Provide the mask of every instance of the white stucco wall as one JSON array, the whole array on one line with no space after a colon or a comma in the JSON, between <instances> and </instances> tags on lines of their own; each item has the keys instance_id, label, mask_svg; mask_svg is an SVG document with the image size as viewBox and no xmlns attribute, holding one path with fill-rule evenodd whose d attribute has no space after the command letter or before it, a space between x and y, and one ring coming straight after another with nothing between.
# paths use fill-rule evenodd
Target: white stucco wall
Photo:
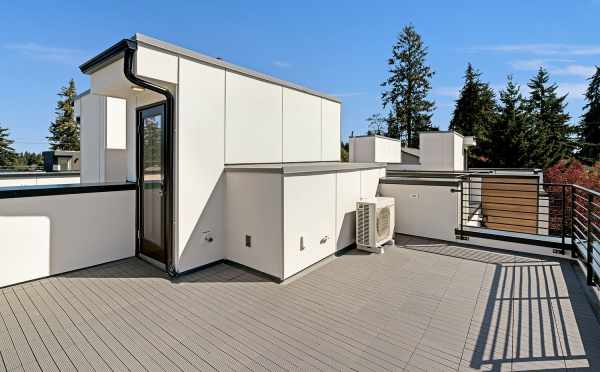
<instances>
[{"instance_id":1,"label":"white stucco wall","mask_svg":"<svg viewBox=\"0 0 600 372\"><path fill-rule=\"evenodd\" d=\"M375 156L375 136L366 136L364 137L353 137L349 138L349 162L374 162Z\"/></svg>"},{"instance_id":2,"label":"white stucco wall","mask_svg":"<svg viewBox=\"0 0 600 372\"><path fill-rule=\"evenodd\" d=\"M420 159L421 167L418 169L427 170L453 170L454 166L454 139L452 133L439 133L432 132L428 133L420 133Z\"/></svg>"},{"instance_id":3,"label":"white stucco wall","mask_svg":"<svg viewBox=\"0 0 600 372\"><path fill-rule=\"evenodd\" d=\"M265 163L282 161L282 87L231 72L226 72L226 93L225 97L226 113L225 133L226 139L226 151L225 162L229 164L238 163Z\"/></svg>"},{"instance_id":4,"label":"white stucco wall","mask_svg":"<svg viewBox=\"0 0 600 372\"><path fill-rule=\"evenodd\" d=\"M0 199L0 235L2 239L2 249L0 249L0 286L4 286L86 267L135 255L134 229L135 221L135 191L117 191L110 192L92 193L8 199Z\"/></svg>"},{"instance_id":5,"label":"white stucco wall","mask_svg":"<svg viewBox=\"0 0 600 372\"><path fill-rule=\"evenodd\" d=\"M351 162L367 162L390 163L401 163L401 142L394 139L377 136L364 136L360 137L354 137L350 138L350 151L349 158Z\"/></svg>"},{"instance_id":6,"label":"white stucco wall","mask_svg":"<svg viewBox=\"0 0 600 372\"><path fill-rule=\"evenodd\" d=\"M341 157L341 137L340 139L341 131L341 104L331 101L325 99L321 99L322 109L322 161L340 161Z\"/></svg>"},{"instance_id":7,"label":"white stucco wall","mask_svg":"<svg viewBox=\"0 0 600 372\"><path fill-rule=\"evenodd\" d=\"M81 150L80 154L81 164L80 169L81 181L85 183L102 182L104 174L104 153L105 119L106 97L92 94L86 94L76 101L79 110L80 122L80 141Z\"/></svg>"},{"instance_id":8,"label":"white stucco wall","mask_svg":"<svg viewBox=\"0 0 600 372\"><path fill-rule=\"evenodd\" d=\"M282 175L277 173L241 172L226 172L225 233L226 255L228 259L281 279L283 270L283 184ZM246 235L251 237L250 247L246 246Z\"/></svg>"},{"instance_id":9,"label":"white stucco wall","mask_svg":"<svg viewBox=\"0 0 600 372\"><path fill-rule=\"evenodd\" d=\"M392 139L388 139L380 137L375 137L375 157L374 162L389 163L401 163L401 142L397 140Z\"/></svg>"},{"instance_id":10,"label":"white stucco wall","mask_svg":"<svg viewBox=\"0 0 600 372\"><path fill-rule=\"evenodd\" d=\"M178 58L176 55L157 50L151 47L142 45L138 45L135 63L136 74L141 77L149 78L175 84L178 82Z\"/></svg>"},{"instance_id":11,"label":"white stucco wall","mask_svg":"<svg viewBox=\"0 0 600 372\"><path fill-rule=\"evenodd\" d=\"M305 176L284 177L284 202L283 206L284 226L284 236L283 240L284 252L284 264L283 277L286 278L334 253L336 249L336 183L336 173Z\"/></svg>"},{"instance_id":12,"label":"white stucco wall","mask_svg":"<svg viewBox=\"0 0 600 372\"><path fill-rule=\"evenodd\" d=\"M312 161L320 161L322 156L322 145L321 141L322 129L322 122L321 117L322 113L321 102L321 98L284 87L283 92L283 162Z\"/></svg>"},{"instance_id":13,"label":"white stucco wall","mask_svg":"<svg viewBox=\"0 0 600 372\"><path fill-rule=\"evenodd\" d=\"M177 145L177 223L177 239L176 246L178 250L176 266L180 272L221 259L225 257L224 220L224 182L223 177L225 144L224 129L224 121L225 71L181 58L179 62L179 85ZM206 240L206 233L213 237L212 243Z\"/></svg>"}]
</instances>

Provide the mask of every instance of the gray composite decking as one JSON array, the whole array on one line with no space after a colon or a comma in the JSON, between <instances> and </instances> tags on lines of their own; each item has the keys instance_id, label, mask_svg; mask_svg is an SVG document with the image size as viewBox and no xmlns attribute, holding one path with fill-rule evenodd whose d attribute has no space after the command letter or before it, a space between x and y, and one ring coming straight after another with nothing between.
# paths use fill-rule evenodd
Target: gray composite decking
<instances>
[{"instance_id":1,"label":"gray composite decking","mask_svg":"<svg viewBox=\"0 0 600 372\"><path fill-rule=\"evenodd\" d=\"M456 370L600 370L600 328L574 264L568 262L497 253L467 248L434 244L426 240L403 237L398 247L388 248L384 255L370 255L354 251L323 263L287 283L277 284L238 267L221 264L171 280L160 271L138 259L133 258L67 274L0 289L0 371L35 370L51 371L62 370L221 370L225 371L322 370Z\"/></svg>"}]
</instances>

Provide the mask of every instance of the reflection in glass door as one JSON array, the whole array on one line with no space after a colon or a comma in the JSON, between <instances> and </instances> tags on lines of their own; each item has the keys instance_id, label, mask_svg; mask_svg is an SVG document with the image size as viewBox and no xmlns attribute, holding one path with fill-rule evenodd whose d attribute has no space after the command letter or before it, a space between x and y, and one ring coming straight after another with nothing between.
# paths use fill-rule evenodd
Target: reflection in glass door
<instances>
[{"instance_id":1,"label":"reflection in glass door","mask_svg":"<svg viewBox=\"0 0 600 372\"><path fill-rule=\"evenodd\" d=\"M139 245L140 253L164 264L166 258L163 243L163 202L164 178L162 152L163 141L164 103L140 110L138 114L138 142L140 146L140 156L137 160L141 186L141 196L139 202L139 220L140 240Z\"/></svg>"}]
</instances>

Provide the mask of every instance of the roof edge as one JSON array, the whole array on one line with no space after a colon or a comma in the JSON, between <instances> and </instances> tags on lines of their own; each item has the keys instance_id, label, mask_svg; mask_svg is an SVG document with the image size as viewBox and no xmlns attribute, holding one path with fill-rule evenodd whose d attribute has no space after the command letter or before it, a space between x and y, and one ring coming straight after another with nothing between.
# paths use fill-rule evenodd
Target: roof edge
<instances>
[{"instance_id":1,"label":"roof edge","mask_svg":"<svg viewBox=\"0 0 600 372\"><path fill-rule=\"evenodd\" d=\"M137 50L137 44L136 40L130 39L123 39L110 47L90 59L79 66L80 70L85 74L90 74L115 61L122 57L122 55L126 49L130 49Z\"/></svg>"},{"instance_id":2,"label":"roof edge","mask_svg":"<svg viewBox=\"0 0 600 372\"><path fill-rule=\"evenodd\" d=\"M140 45L145 45L188 58L206 64L215 66L243 75L270 83L282 86L332 101L338 103L343 103L338 97L313 90L300 85L249 69L227 62L223 60L208 56L180 46L151 37L141 33L136 33L130 41L137 43Z\"/></svg>"}]
</instances>

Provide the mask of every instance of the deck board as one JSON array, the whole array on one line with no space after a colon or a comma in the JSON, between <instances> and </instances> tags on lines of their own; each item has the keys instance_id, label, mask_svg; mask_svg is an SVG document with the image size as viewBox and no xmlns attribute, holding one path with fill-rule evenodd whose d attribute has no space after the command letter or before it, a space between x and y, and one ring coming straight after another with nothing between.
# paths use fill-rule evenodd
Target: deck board
<instances>
[{"instance_id":1,"label":"deck board","mask_svg":"<svg viewBox=\"0 0 600 372\"><path fill-rule=\"evenodd\" d=\"M500 253L435 243L425 239L401 237L397 247L388 248L383 256L353 251L319 266L288 282L277 284L246 270L225 264L217 265L173 279L151 265L134 258L10 287L0 289L0 372L26 370L167 371L329 371L528 370L567 370L574 368L591 371L600 369L600 326L588 299L584 294L581 274L576 266L566 261Z\"/></svg>"}]
</instances>

